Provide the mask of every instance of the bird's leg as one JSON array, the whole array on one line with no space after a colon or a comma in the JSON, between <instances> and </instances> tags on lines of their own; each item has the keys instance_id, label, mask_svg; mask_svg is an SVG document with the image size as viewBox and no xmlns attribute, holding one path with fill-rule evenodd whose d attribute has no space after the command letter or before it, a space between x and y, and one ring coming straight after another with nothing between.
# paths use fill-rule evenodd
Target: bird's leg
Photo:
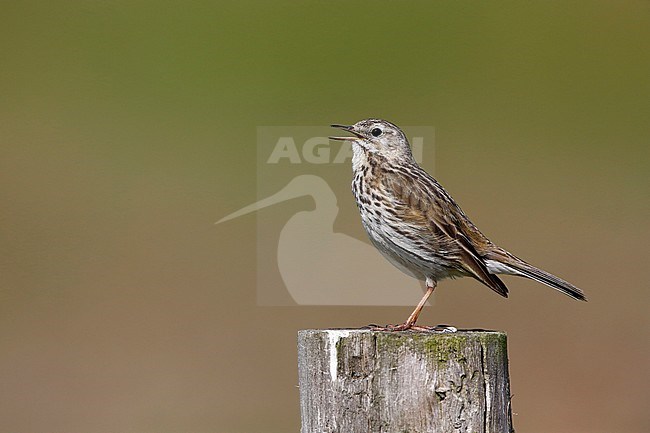
<instances>
[{"instance_id":1,"label":"bird's leg","mask_svg":"<svg viewBox=\"0 0 650 433\"><path fill-rule=\"evenodd\" d=\"M380 331L402 331L410 329L424 331L429 331L432 329L425 327L414 326L422 309L435 289L437 284L435 281L426 280L427 288L426 292L414 310L405 322L399 325L388 325L385 327L377 327L371 325L370 329Z\"/></svg>"},{"instance_id":2,"label":"bird's leg","mask_svg":"<svg viewBox=\"0 0 650 433\"><path fill-rule=\"evenodd\" d=\"M432 295L436 287L437 283L434 281L427 281L427 288L426 292L416 307L403 325L398 325L398 327L404 327L404 329L408 329L412 328L415 324L421 312L421 311L431 295Z\"/></svg>"}]
</instances>

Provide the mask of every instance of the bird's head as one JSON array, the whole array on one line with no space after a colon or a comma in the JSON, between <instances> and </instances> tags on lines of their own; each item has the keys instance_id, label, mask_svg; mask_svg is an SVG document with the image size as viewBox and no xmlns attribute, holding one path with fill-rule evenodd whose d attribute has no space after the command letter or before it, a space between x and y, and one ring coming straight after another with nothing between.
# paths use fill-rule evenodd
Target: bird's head
<instances>
[{"instance_id":1,"label":"bird's head","mask_svg":"<svg viewBox=\"0 0 650 433\"><path fill-rule=\"evenodd\" d=\"M404 133L396 125L384 120L371 118L360 121L350 126L333 124L332 127L341 129L351 133L353 136L337 137L330 137L330 139L352 142L354 152L375 153L380 155L388 159L413 159L409 143Z\"/></svg>"}]
</instances>

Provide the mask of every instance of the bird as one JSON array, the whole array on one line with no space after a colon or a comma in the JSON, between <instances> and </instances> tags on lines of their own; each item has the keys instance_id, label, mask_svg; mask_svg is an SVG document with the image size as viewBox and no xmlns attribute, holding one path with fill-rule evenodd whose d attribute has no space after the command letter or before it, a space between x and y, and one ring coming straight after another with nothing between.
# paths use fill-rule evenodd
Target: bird
<instances>
[{"instance_id":1,"label":"bird","mask_svg":"<svg viewBox=\"0 0 650 433\"><path fill-rule=\"evenodd\" d=\"M415 330L430 331L439 329L416 324L422 309L440 281L449 278L472 277L502 296L508 298L508 289L498 275L502 274L520 276L540 282L577 300L586 301L585 293L573 284L530 264L492 242L475 226L448 192L415 161L406 134L397 126L385 120L369 118L350 125L334 124L330 126L348 132L350 136L330 136L331 140L350 141L352 145L352 190L361 217L361 221L370 241L386 259L401 270L425 283L426 293L404 323L382 327L373 325L373 329L396 331Z\"/></svg>"}]
</instances>

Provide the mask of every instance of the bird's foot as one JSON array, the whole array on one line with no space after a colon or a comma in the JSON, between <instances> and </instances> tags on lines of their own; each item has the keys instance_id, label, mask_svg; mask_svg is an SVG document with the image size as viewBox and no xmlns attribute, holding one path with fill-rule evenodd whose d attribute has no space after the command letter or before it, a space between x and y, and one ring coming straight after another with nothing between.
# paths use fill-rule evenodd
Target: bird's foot
<instances>
[{"instance_id":1,"label":"bird's foot","mask_svg":"<svg viewBox=\"0 0 650 433\"><path fill-rule=\"evenodd\" d=\"M370 324L362 328L374 331L389 332L407 331L407 330L419 332L444 333L453 333L457 332L457 328L447 325L442 324L434 326L423 326L407 323L403 323L398 325L389 324L382 326L375 324Z\"/></svg>"},{"instance_id":2,"label":"bird's foot","mask_svg":"<svg viewBox=\"0 0 650 433\"><path fill-rule=\"evenodd\" d=\"M413 325L405 323L397 325L389 324L382 326L375 324L369 324L361 329L367 329L373 331L403 331L408 330L413 328Z\"/></svg>"}]
</instances>

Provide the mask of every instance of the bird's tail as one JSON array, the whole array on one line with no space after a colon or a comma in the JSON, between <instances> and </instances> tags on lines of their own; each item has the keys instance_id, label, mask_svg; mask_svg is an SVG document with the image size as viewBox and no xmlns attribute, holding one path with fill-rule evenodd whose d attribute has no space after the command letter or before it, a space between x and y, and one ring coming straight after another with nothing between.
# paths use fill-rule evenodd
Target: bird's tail
<instances>
[{"instance_id":1,"label":"bird's tail","mask_svg":"<svg viewBox=\"0 0 650 433\"><path fill-rule=\"evenodd\" d=\"M488 259L488 269L494 269L495 273L502 273L520 276L528 278L544 284L561 292L575 299L585 301L587 300L583 291L572 284L554 275L527 263L504 250L501 250Z\"/></svg>"}]
</instances>

